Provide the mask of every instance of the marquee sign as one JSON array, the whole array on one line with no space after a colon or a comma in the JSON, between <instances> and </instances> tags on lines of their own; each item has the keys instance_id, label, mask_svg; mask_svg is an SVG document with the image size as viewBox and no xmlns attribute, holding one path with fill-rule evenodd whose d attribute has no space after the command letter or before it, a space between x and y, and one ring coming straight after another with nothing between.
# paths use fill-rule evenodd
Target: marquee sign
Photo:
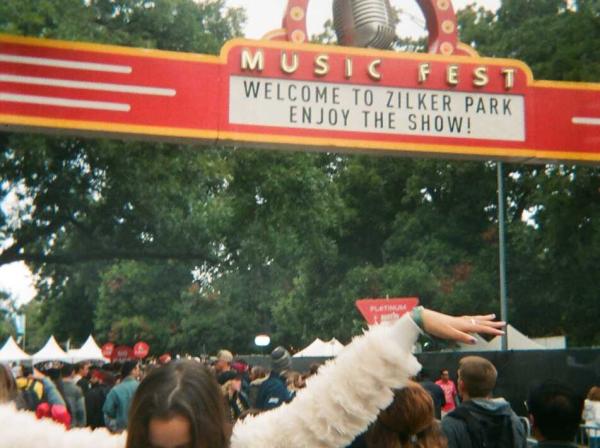
<instances>
[{"instance_id":1,"label":"marquee sign","mask_svg":"<svg viewBox=\"0 0 600 448\"><path fill-rule=\"evenodd\" d=\"M299 34L287 40L232 40L224 46L219 56L212 56L0 35L0 126L7 130L46 131L76 134L234 144L277 148L358 151L497 159L545 163L551 161L600 161L600 84L535 81L528 66L517 60L482 58L458 49L450 54L419 54L297 43ZM435 40L442 50L446 43Z\"/></svg>"}]
</instances>

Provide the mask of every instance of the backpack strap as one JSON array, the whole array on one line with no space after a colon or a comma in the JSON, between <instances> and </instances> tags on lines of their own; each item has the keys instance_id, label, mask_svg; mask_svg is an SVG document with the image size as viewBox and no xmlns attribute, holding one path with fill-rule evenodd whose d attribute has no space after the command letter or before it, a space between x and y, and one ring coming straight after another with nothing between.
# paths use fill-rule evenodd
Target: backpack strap
<instances>
[{"instance_id":1,"label":"backpack strap","mask_svg":"<svg viewBox=\"0 0 600 448\"><path fill-rule=\"evenodd\" d=\"M460 406L447 415L464 422L465 422L468 434L471 441L472 448L486 448L485 437L482 426L469 410L464 407Z\"/></svg>"}]
</instances>

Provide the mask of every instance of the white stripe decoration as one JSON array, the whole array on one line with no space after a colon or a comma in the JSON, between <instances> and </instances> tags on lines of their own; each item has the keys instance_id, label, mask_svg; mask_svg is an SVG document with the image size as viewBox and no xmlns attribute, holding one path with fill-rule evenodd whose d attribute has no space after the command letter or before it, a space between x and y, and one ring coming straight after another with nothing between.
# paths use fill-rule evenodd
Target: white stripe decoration
<instances>
[{"instance_id":1,"label":"white stripe decoration","mask_svg":"<svg viewBox=\"0 0 600 448\"><path fill-rule=\"evenodd\" d=\"M42 105L57 106L75 108L99 110L123 112L129 112L132 107L128 104L108 102L92 101L76 100L63 98L16 94L4 93L0 92L0 101Z\"/></svg>"},{"instance_id":2,"label":"white stripe decoration","mask_svg":"<svg viewBox=\"0 0 600 448\"><path fill-rule=\"evenodd\" d=\"M6 82L24 84L48 86L67 88L93 90L145 95L166 96L172 97L176 95L176 90L167 88L150 87L133 85L79 81L60 79L23 76L4 74L0 73L0 82Z\"/></svg>"},{"instance_id":3,"label":"white stripe decoration","mask_svg":"<svg viewBox=\"0 0 600 448\"><path fill-rule=\"evenodd\" d=\"M70 69L93 71L117 73L128 74L132 74L132 67L128 66L87 62L79 61L46 58L22 56L0 53L0 62L4 62L22 64L63 68Z\"/></svg>"},{"instance_id":4,"label":"white stripe decoration","mask_svg":"<svg viewBox=\"0 0 600 448\"><path fill-rule=\"evenodd\" d=\"M595 125L600 126L600 118L586 117L573 117L572 122L573 124L586 125Z\"/></svg>"}]
</instances>

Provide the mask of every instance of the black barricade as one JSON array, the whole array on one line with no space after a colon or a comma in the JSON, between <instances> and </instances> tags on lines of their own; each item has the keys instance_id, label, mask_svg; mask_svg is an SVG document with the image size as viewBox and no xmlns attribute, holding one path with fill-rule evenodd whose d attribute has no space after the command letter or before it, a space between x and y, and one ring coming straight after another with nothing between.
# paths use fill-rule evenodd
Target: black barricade
<instances>
[{"instance_id":1,"label":"black barricade","mask_svg":"<svg viewBox=\"0 0 600 448\"><path fill-rule=\"evenodd\" d=\"M492 352L447 352L423 353L416 356L434 381L438 377L441 369L446 368L450 371L452 379L456 382L456 374L459 360L463 357L471 355L478 355L490 360L496 367L498 371L498 380L494 395L508 400L517 414L522 415L527 415L525 403L529 389L533 384L549 379L555 379L569 384L579 393L585 397L589 388L595 385L600 385L600 349L569 349L565 350L539 350ZM293 358L292 369L301 372L307 371L313 363L324 363L329 358L314 358ZM244 356L243 358L252 365L259 365L269 368L270 358L266 356Z\"/></svg>"}]
</instances>

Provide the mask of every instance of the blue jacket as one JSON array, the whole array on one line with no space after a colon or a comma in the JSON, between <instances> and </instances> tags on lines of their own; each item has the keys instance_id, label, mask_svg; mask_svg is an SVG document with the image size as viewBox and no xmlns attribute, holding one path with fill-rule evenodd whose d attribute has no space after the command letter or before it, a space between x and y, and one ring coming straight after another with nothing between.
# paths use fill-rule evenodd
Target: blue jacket
<instances>
[{"instance_id":1,"label":"blue jacket","mask_svg":"<svg viewBox=\"0 0 600 448\"><path fill-rule=\"evenodd\" d=\"M287 389L286 380L282 375L276 372L272 371L268 379L262 383L259 389L256 402L256 408L263 410L267 410L275 408L284 403L290 402L295 395Z\"/></svg>"},{"instance_id":2,"label":"blue jacket","mask_svg":"<svg viewBox=\"0 0 600 448\"><path fill-rule=\"evenodd\" d=\"M129 409L133 398L138 386L139 382L132 377L128 377L110 391L103 406L103 412L105 416L105 422L107 427L116 432L127 429Z\"/></svg>"}]
</instances>

